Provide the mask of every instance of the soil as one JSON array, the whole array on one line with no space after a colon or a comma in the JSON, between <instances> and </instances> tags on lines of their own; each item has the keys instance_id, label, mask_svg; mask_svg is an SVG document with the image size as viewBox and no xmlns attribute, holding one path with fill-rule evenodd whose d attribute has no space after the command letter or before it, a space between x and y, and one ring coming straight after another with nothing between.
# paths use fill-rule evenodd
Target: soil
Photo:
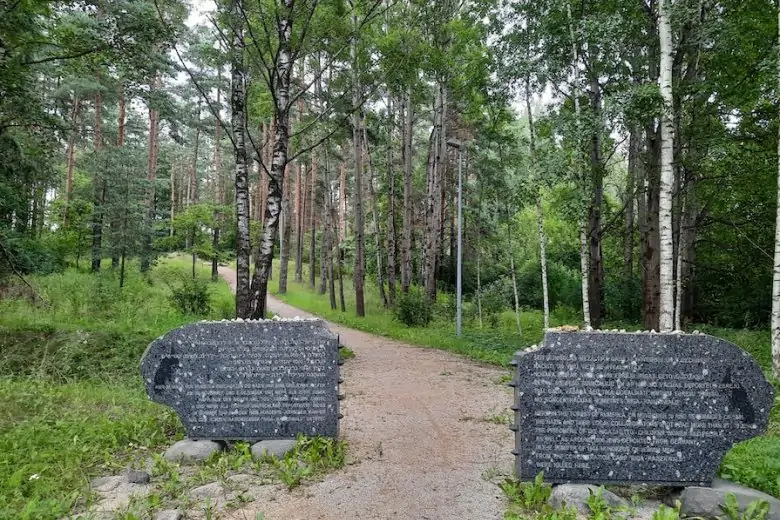
<instances>
[{"instance_id":1,"label":"soil","mask_svg":"<svg viewBox=\"0 0 780 520\"><path fill-rule=\"evenodd\" d=\"M501 519L505 508L505 500L496 482L512 472L513 434L508 428L511 393L504 383L505 370L470 361L442 351L415 347L382 337L327 323L356 355L342 367L343 386L341 436L349 442L348 465L319 482L302 486L290 492L280 493L270 500L252 502L227 516L234 519L292 520L447 519ZM312 316L269 295L268 303L270 311L282 317ZM235 271L221 266L220 274L235 289Z\"/></svg>"}]
</instances>

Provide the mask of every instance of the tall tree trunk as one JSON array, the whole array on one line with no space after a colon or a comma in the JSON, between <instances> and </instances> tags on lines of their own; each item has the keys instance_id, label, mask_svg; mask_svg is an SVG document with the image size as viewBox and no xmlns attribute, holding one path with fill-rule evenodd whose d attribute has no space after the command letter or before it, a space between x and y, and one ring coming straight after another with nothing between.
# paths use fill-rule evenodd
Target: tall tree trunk
<instances>
[{"instance_id":1,"label":"tall tree trunk","mask_svg":"<svg viewBox=\"0 0 780 520\"><path fill-rule=\"evenodd\" d=\"M414 225L414 219L412 195L412 147L413 117L412 90L410 85L405 95L405 104L403 130L403 151L404 173L403 206L404 213L403 224L402 251L401 282L403 293L408 293L412 282L412 232Z\"/></svg>"},{"instance_id":2,"label":"tall tree trunk","mask_svg":"<svg viewBox=\"0 0 780 520\"><path fill-rule=\"evenodd\" d=\"M430 302L435 302L437 291L436 281L438 255L439 257L442 209L441 203L443 164L446 143L444 125L446 100L444 88L440 83L437 87L434 111L434 126L432 135L428 175L426 217L425 264L425 274L424 279L426 294Z\"/></svg>"},{"instance_id":3,"label":"tall tree trunk","mask_svg":"<svg viewBox=\"0 0 780 520\"><path fill-rule=\"evenodd\" d=\"M392 150L395 119L393 111L392 99L388 96L388 138L386 154L388 213L387 218L387 267L388 289L388 302L390 306L395 306L396 284L396 245L395 212L395 175Z\"/></svg>"},{"instance_id":4,"label":"tall tree trunk","mask_svg":"<svg viewBox=\"0 0 780 520\"><path fill-rule=\"evenodd\" d=\"M661 117L661 176L659 200L660 264L660 310L659 329L664 332L672 330L674 309L673 290L673 271L674 267L672 225L672 198L674 179L673 118L672 61L672 43L669 0L660 0L659 9L660 69L659 82L664 108Z\"/></svg>"},{"instance_id":5,"label":"tall tree trunk","mask_svg":"<svg viewBox=\"0 0 780 520\"><path fill-rule=\"evenodd\" d=\"M589 230L589 300L591 308L591 318L592 326L596 328L600 327L605 317L604 296L604 270L602 258L601 229L601 211L603 203L603 183L604 169L601 150L601 88L595 75L590 78L589 97L591 113L594 120L594 127L591 133L590 147L591 191L591 198L588 210Z\"/></svg>"},{"instance_id":6,"label":"tall tree trunk","mask_svg":"<svg viewBox=\"0 0 780 520\"><path fill-rule=\"evenodd\" d=\"M628 169L626 187L626 209L625 218L623 283L624 287L623 302L623 310L624 318L632 317L632 304L634 272L633 267L634 260L633 256L634 248L634 202L637 195L637 186L639 162L640 128L634 124L629 131Z\"/></svg>"},{"instance_id":7,"label":"tall tree trunk","mask_svg":"<svg viewBox=\"0 0 780 520\"><path fill-rule=\"evenodd\" d=\"M80 110L81 102L78 97L74 97L71 110L70 127L66 156L66 184L65 188L66 196L65 205L63 215L63 228L67 229L69 225L69 211L72 198L74 169L75 169L75 144L78 132L77 126L77 122Z\"/></svg>"},{"instance_id":8,"label":"tall tree trunk","mask_svg":"<svg viewBox=\"0 0 780 520\"><path fill-rule=\"evenodd\" d=\"M153 238L154 237L156 209L155 205L156 193L156 181L159 123L159 113L157 109L150 106L149 113L150 122L149 126L148 147L147 182L147 203L140 269L142 273L147 272L151 266ZM151 86L153 91L158 87L159 79L154 79Z\"/></svg>"},{"instance_id":9,"label":"tall tree trunk","mask_svg":"<svg viewBox=\"0 0 780 520\"><path fill-rule=\"evenodd\" d=\"M285 171L285 178L283 182L282 217L282 225L280 253L279 282L278 290L279 294L286 294L290 252L291 224L292 217L290 201L291 181L291 177L289 173L289 162Z\"/></svg>"},{"instance_id":10,"label":"tall tree trunk","mask_svg":"<svg viewBox=\"0 0 780 520\"><path fill-rule=\"evenodd\" d=\"M583 324L585 330L591 330L591 323L589 293L589 263L587 225L585 214L580 226L580 259L582 292ZM578 137L580 132L581 124L579 93L579 63L578 44L574 28L571 6L567 3L567 15L572 48L572 70L574 78L574 86L572 94L574 99L575 115L575 121ZM577 141L575 155L575 175L582 176L580 154L580 143Z\"/></svg>"},{"instance_id":11,"label":"tall tree trunk","mask_svg":"<svg viewBox=\"0 0 780 520\"><path fill-rule=\"evenodd\" d=\"M773 373L776 378L780 378L780 127L778 130L778 193L777 198L778 204L777 209L773 274L772 297L771 322L771 337L773 368ZM778 85L780 88L780 63L778 66ZM780 8L778 11L778 27L780 28ZM780 29L778 30L778 44L780 44Z\"/></svg>"},{"instance_id":12,"label":"tall tree trunk","mask_svg":"<svg viewBox=\"0 0 780 520\"><path fill-rule=\"evenodd\" d=\"M117 147L124 147L126 114L126 98L124 82L120 81L119 92L118 125ZM120 250L112 245L112 254L111 265L112 269L116 269L120 267ZM116 219L112 219L110 223L112 237L116 237L119 233L121 223Z\"/></svg>"},{"instance_id":13,"label":"tall tree trunk","mask_svg":"<svg viewBox=\"0 0 780 520\"><path fill-rule=\"evenodd\" d=\"M171 165L170 172L169 186L170 192L170 213L169 236L172 237L174 236L174 224L176 213L176 170L173 165Z\"/></svg>"},{"instance_id":14,"label":"tall tree trunk","mask_svg":"<svg viewBox=\"0 0 780 520\"><path fill-rule=\"evenodd\" d=\"M327 159L324 164L324 172L323 185L324 189L323 198L323 205L322 234L320 244L320 285L318 290L318 294L322 295L326 294L328 281L328 257L330 254L329 250L330 246L329 239L330 218L329 211L329 199L330 193L328 164Z\"/></svg>"},{"instance_id":15,"label":"tall tree trunk","mask_svg":"<svg viewBox=\"0 0 780 520\"><path fill-rule=\"evenodd\" d=\"M544 230L544 222L541 187L542 183L541 174L536 171L536 151L535 132L533 114L531 104L531 97L530 76L526 76L526 108L528 117L529 131L529 146L532 175L537 179L536 198L537 226L540 251L540 258L541 274L543 294L544 330L549 329L550 323L549 296L547 270L546 245L546 236Z\"/></svg>"},{"instance_id":16,"label":"tall tree trunk","mask_svg":"<svg viewBox=\"0 0 780 520\"><path fill-rule=\"evenodd\" d=\"M682 330L682 305L684 286L684 259L687 250L687 246L685 241L687 224L686 219L687 214L686 201L686 192L685 188L681 186L681 190L679 194L680 200L680 205L679 226L677 254L675 260L675 290L674 294L675 298L674 311L674 330L678 331Z\"/></svg>"},{"instance_id":17,"label":"tall tree trunk","mask_svg":"<svg viewBox=\"0 0 780 520\"><path fill-rule=\"evenodd\" d=\"M339 237L342 242L346 239L346 234L347 220L346 216L347 212L347 190L346 167L346 163L342 162L340 163L339 186L339 197L338 220L338 227Z\"/></svg>"},{"instance_id":18,"label":"tall tree trunk","mask_svg":"<svg viewBox=\"0 0 780 520\"><path fill-rule=\"evenodd\" d=\"M91 268L92 272L99 272L101 268L102 254L103 215L106 196L107 184L103 174L95 176L94 183L93 213L92 230L92 257ZM95 95L95 112L94 135L93 148L98 153L102 148L102 111L103 105L102 94L99 90Z\"/></svg>"},{"instance_id":19,"label":"tall tree trunk","mask_svg":"<svg viewBox=\"0 0 780 520\"><path fill-rule=\"evenodd\" d=\"M337 306L336 302L333 259L332 246L332 241L337 234L334 232L335 224L333 208L333 196L332 187L330 181L329 143L326 140L324 148L324 180L325 194L323 198L323 247L325 251L323 261L327 263L326 275L328 280L329 303L332 310L336 310Z\"/></svg>"},{"instance_id":20,"label":"tall tree trunk","mask_svg":"<svg viewBox=\"0 0 780 520\"><path fill-rule=\"evenodd\" d=\"M339 283L339 299L341 312L346 312L343 278L343 254L341 248L341 242L339 233L334 233L337 256L337 263ZM340 167L340 171L345 172L345 166L342 160Z\"/></svg>"},{"instance_id":21,"label":"tall tree trunk","mask_svg":"<svg viewBox=\"0 0 780 520\"><path fill-rule=\"evenodd\" d=\"M309 224L310 232L309 255L309 287L314 290L316 283L316 262L315 258L316 250L316 191L318 168L316 162L312 161L310 174L311 182L310 201L309 206L310 220Z\"/></svg>"},{"instance_id":22,"label":"tall tree trunk","mask_svg":"<svg viewBox=\"0 0 780 520\"><path fill-rule=\"evenodd\" d=\"M283 0L284 12L277 17L278 55L278 65L275 72L275 87L276 91L274 111L273 153L267 202L266 219L263 230L263 235L259 245L260 271L256 270L252 285L254 310L252 314L252 318L266 318L266 308L268 280L270 276L276 235L278 230L283 181L288 158L290 115L289 110L290 88L293 63L293 55L291 45L294 0Z\"/></svg>"},{"instance_id":23,"label":"tall tree trunk","mask_svg":"<svg viewBox=\"0 0 780 520\"><path fill-rule=\"evenodd\" d=\"M374 228L376 260L377 282L381 301L386 308L388 305L388 301L384 286L383 271L383 263L382 261L383 253L381 245L381 229L379 220L378 203L376 192L374 185L374 176L371 156L369 147L367 130L364 125L363 134L364 148L368 173L369 195L371 200L372 214Z\"/></svg>"},{"instance_id":24,"label":"tall tree trunk","mask_svg":"<svg viewBox=\"0 0 780 520\"><path fill-rule=\"evenodd\" d=\"M199 144L200 140L201 126L200 122L201 116L201 110L200 107L198 109L195 130L192 161L190 165L188 186L187 208L188 206L199 203L199 190L198 167Z\"/></svg>"},{"instance_id":25,"label":"tall tree trunk","mask_svg":"<svg viewBox=\"0 0 780 520\"><path fill-rule=\"evenodd\" d=\"M296 165L295 196L296 232L296 246L295 269L295 282L302 283L303 256L304 226L303 204L304 192L303 184L305 183L305 169L300 160ZM325 215L330 219L329 215Z\"/></svg>"},{"instance_id":26,"label":"tall tree trunk","mask_svg":"<svg viewBox=\"0 0 780 520\"><path fill-rule=\"evenodd\" d=\"M124 83L120 81L119 94L119 101L118 124L118 129L117 146L121 148L124 144L125 132L126 110L126 105L125 90Z\"/></svg>"},{"instance_id":27,"label":"tall tree trunk","mask_svg":"<svg viewBox=\"0 0 780 520\"><path fill-rule=\"evenodd\" d=\"M253 299L250 290L250 246L249 195L249 158L246 146L246 66L244 60L244 29L243 0L230 0L230 15L233 28L231 39L231 115L235 161L235 192L237 225L236 232L236 256L237 274L236 297L236 317L247 318L253 315Z\"/></svg>"},{"instance_id":28,"label":"tall tree trunk","mask_svg":"<svg viewBox=\"0 0 780 520\"><path fill-rule=\"evenodd\" d=\"M361 317L365 316L364 291L365 266L364 247L363 183L363 156L361 143L362 127L362 105L360 99L360 86L359 67L357 55L357 41L353 40L352 48L353 72L353 142L354 176L354 200L355 244L354 285L356 308L356 316ZM353 13L353 25L357 28L357 18Z\"/></svg>"},{"instance_id":29,"label":"tall tree trunk","mask_svg":"<svg viewBox=\"0 0 780 520\"><path fill-rule=\"evenodd\" d=\"M522 329L519 296L517 287L516 272L514 258L514 252L511 227L512 223L509 217L509 211L507 206L506 210L507 222L507 234L510 259L510 267L514 301L514 306L517 328L519 337L522 338Z\"/></svg>"},{"instance_id":30,"label":"tall tree trunk","mask_svg":"<svg viewBox=\"0 0 780 520\"><path fill-rule=\"evenodd\" d=\"M221 207L224 203L224 188L222 183L221 168L221 124L219 120L215 123L214 146L214 201L215 205L214 218L214 227L212 233L212 271L211 269L212 280L217 280L219 276L218 272L219 250L219 246L222 220ZM218 86L217 91L217 107L221 107L221 90ZM218 76L221 80L222 74L221 66L218 69Z\"/></svg>"}]
</instances>

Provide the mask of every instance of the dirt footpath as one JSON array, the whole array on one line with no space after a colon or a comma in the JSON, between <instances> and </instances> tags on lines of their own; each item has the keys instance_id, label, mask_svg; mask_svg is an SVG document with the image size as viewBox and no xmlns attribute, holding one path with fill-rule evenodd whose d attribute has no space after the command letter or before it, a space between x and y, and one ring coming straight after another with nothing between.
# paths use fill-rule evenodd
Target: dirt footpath
<instances>
[{"instance_id":1,"label":"dirt footpath","mask_svg":"<svg viewBox=\"0 0 780 520\"><path fill-rule=\"evenodd\" d=\"M513 437L505 422L511 403L510 390L499 381L506 372L437 350L416 348L392 340L328 323L330 327L357 356L342 367L343 386L341 434L349 443L348 465L317 483L307 485L263 503L254 502L232 513L231 518L255 520L261 512L263 520L353 520L383 519L478 520L503 518L504 500L500 489L488 480L511 471ZM312 316L269 296L269 310L283 317ZM235 272L222 266L219 273L235 288Z\"/></svg>"}]
</instances>

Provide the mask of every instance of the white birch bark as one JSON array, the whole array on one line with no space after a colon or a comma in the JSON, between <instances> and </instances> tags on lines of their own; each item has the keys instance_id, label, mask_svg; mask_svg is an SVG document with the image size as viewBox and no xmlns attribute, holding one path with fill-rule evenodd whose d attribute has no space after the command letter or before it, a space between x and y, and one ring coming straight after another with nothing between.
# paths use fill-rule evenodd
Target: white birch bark
<instances>
[{"instance_id":1,"label":"white birch bark","mask_svg":"<svg viewBox=\"0 0 780 520\"><path fill-rule=\"evenodd\" d=\"M776 221L775 249L774 254L772 296L771 327L771 336L773 367L774 376L780 378L780 128L778 131L778 205ZM778 83L780 86L780 64L778 64ZM780 24L780 10L778 10L778 21ZM780 44L780 31L778 37L778 44Z\"/></svg>"},{"instance_id":2,"label":"white birch bark","mask_svg":"<svg viewBox=\"0 0 780 520\"><path fill-rule=\"evenodd\" d=\"M544 224L541 190L541 177L536 170L536 161L535 134L531 104L531 99L530 78L526 76L526 106L528 118L529 130L530 157L532 173L537 182L536 193L537 226L540 251L541 276L542 280L544 319L544 330L548 329L550 324L549 297L547 273L546 244L546 236L544 232Z\"/></svg>"},{"instance_id":3,"label":"white birch bark","mask_svg":"<svg viewBox=\"0 0 780 520\"><path fill-rule=\"evenodd\" d=\"M676 273L675 295L674 316L674 331L682 331L682 319L681 315L682 305L683 281L683 260L685 255L686 245L685 237L686 235L686 198L684 190L681 194L682 200L680 210L679 229L678 250L675 269Z\"/></svg>"},{"instance_id":4,"label":"white birch bark","mask_svg":"<svg viewBox=\"0 0 780 520\"><path fill-rule=\"evenodd\" d=\"M589 291L589 263L587 227L587 213L583 212L580 230L580 238L581 244L580 255L582 295L583 319L583 325L585 330L591 330ZM571 10L571 6L567 3L567 11L572 49L573 89L572 94L574 99L575 117L575 123L579 137L580 117L579 87L578 47ZM575 154L575 165L578 175L581 163L579 148Z\"/></svg>"},{"instance_id":5,"label":"white birch bark","mask_svg":"<svg viewBox=\"0 0 780 520\"><path fill-rule=\"evenodd\" d=\"M660 310L659 329L663 332L671 331L673 327L674 301L673 271L674 267L672 225L672 196L674 180L673 161L673 112L672 71L672 41L669 14L672 0L661 0L659 4L660 71L659 84L664 106L661 117L661 171L659 205L660 259Z\"/></svg>"}]
</instances>

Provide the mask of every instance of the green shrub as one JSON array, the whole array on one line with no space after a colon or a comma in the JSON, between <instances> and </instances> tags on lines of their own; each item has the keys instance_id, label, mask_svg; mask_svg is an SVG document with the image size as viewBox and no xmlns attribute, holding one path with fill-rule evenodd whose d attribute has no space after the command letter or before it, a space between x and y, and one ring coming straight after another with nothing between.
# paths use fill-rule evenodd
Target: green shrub
<instances>
[{"instance_id":1,"label":"green shrub","mask_svg":"<svg viewBox=\"0 0 780 520\"><path fill-rule=\"evenodd\" d=\"M170 300L174 307L184 314L198 315L198 316L207 314L210 309L210 296L207 283L196 278L184 278L178 287L171 287L172 295L171 293Z\"/></svg>"},{"instance_id":2,"label":"green shrub","mask_svg":"<svg viewBox=\"0 0 780 520\"><path fill-rule=\"evenodd\" d=\"M412 288L409 293L401 294L397 299L395 311L395 316L397 320L409 327L425 327L430 323L433 317L433 307L424 292L416 288Z\"/></svg>"}]
</instances>

